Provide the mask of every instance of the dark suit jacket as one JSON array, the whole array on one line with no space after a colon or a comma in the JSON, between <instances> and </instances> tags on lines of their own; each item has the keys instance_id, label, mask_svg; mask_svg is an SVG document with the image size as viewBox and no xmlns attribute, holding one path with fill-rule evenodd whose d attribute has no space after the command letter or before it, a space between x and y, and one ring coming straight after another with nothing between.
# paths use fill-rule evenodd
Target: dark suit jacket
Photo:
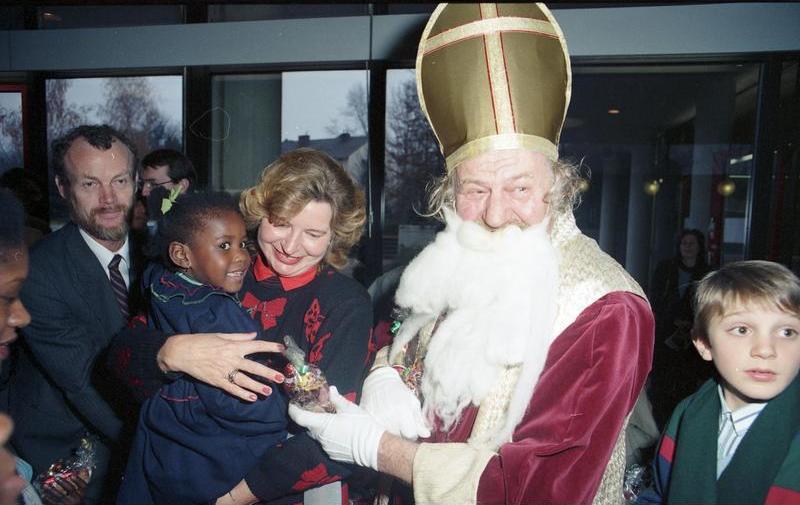
<instances>
[{"instance_id":1,"label":"dark suit jacket","mask_svg":"<svg viewBox=\"0 0 800 505\"><path fill-rule=\"evenodd\" d=\"M36 473L43 471L57 459L68 456L86 432L99 435L104 442L119 442L123 427L123 421L113 407L115 403L112 392L119 389L110 384L110 375L94 365L113 337L125 325L105 270L83 240L76 225L70 223L43 239L31 250L30 273L20 297L31 314L31 324L22 331L20 355L11 380L9 396L9 410L16 423L12 443L22 457L32 464ZM131 271L130 286L138 286L135 273Z\"/></svg>"}]
</instances>

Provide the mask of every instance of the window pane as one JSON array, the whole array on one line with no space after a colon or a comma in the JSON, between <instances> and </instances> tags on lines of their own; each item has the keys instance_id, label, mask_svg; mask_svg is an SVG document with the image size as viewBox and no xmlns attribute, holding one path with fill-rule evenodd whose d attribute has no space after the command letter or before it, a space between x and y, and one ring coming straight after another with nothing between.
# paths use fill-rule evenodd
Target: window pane
<instances>
[{"instance_id":1,"label":"window pane","mask_svg":"<svg viewBox=\"0 0 800 505\"><path fill-rule=\"evenodd\" d=\"M366 113L366 71L317 71L313 72L287 72L279 74L225 75L214 76L212 80L212 169L211 180L214 188L236 192L252 185L265 166L272 162L282 153L300 147L310 147L324 151L342 163L362 186L366 185L368 152Z\"/></svg>"},{"instance_id":2,"label":"window pane","mask_svg":"<svg viewBox=\"0 0 800 505\"><path fill-rule=\"evenodd\" d=\"M263 168L280 154L280 121L281 81L280 74L257 74L253 75L222 75L212 77L212 114L211 163L210 185L213 189L237 192L252 185Z\"/></svg>"},{"instance_id":3,"label":"window pane","mask_svg":"<svg viewBox=\"0 0 800 505\"><path fill-rule=\"evenodd\" d=\"M22 92L4 92L0 91L0 174L13 167L23 167L24 162L23 155L24 151L23 140L22 115Z\"/></svg>"},{"instance_id":4,"label":"window pane","mask_svg":"<svg viewBox=\"0 0 800 505\"><path fill-rule=\"evenodd\" d=\"M444 162L433 134L421 110L417 94L414 69L399 69L387 71L386 148L384 198L383 259L383 271L405 264L432 239L441 226L435 219L421 216L426 210L426 185L435 177L441 176L444 172Z\"/></svg>"},{"instance_id":5,"label":"window pane","mask_svg":"<svg viewBox=\"0 0 800 505\"><path fill-rule=\"evenodd\" d=\"M167 148L182 150L183 114L182 89L182 77L178 76L54 79L46 80L48 145L74 127L83 124L108 124L125 134L135 145L139 159L154 149ZM50 167L50 206L51 223L64 223L68 216L64 203L58 194L53 181L52 167Z\"/></svg>"},{"instance_id":6,"label":"window pane","mask_svg":"<svg viewBox=\"0 0 800 505\"><path fill-rule=\"evenodd\" d=\"M770 222L770 243L769 258L790 265L795 273L800 273L800 236L796 231L800 225L800 119L800 64L800 60L783 62L781 77L779 111L773 183L771 190L772 200Z\"/></svg>"},{"instance_id":7,"label":"window pane","mask_svg":"<svg viewBox=\"0 0 800 505\"><path fill-rule=\"evenodd\" d=\"M757 84L759 67L755 65L707 65L620 67L592 67L575 65L572 100L561 141L562 158L582 159L591 172L590 183L576 214L579 226L620 262L645 288L658 261L676 256L678 235L683 228L699 229L706 236L708 261L712 266L743 258L749 217L747 204L751 178Z\"/></svg>"},{"instance_id":8,"label":"window pane","mask_svg":"<svg viewBox=\"0 0 800 505\"><path fill-rule=\"evenodd\" d=\"M368 148L367 101L368 72L358 70L341 71L283 72L283 89L281 123L281 153L300 147L310 147L324 151L341 163L362 187L366 187L368 172Z\"/></svg>"}]
</instances>

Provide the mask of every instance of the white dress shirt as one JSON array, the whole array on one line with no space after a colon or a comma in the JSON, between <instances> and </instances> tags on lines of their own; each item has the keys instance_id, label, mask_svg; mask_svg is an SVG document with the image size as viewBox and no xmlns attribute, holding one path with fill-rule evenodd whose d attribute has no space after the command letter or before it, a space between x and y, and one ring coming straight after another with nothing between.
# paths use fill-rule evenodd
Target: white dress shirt
<instances>
[{"instance_id":1,"label":"white dress shirt","mask_svg":"<svg viewBox=\"0 0 800 505\"><path fill-rule=\"evenodd\" d=\"M122 256L122 260L120 263L120 272L127 287L130 288L129 270L130 265L129 241L127 236L122 246L116 251L112 252L98 242L80 227L79 228L80 234L88 246L102 266L110 280L110 274L108 270L108 264L113 260L114 255L118 254Z\"/></svg>"},{"instance_id":2,"label":"white dress shirt","mask_svg":"<svg viewBox=\"0 0 800 505\"><path fill-rule=\"evenodd\" d=\"M743 438L755 420L765 407L768 402L750 403L745 405L734 411L730 410L724 398L722 387L718 385L718 391L721 407L719 423L717 463L717 479L721 475L730 462Z\"/></svg>"}]
</instances>

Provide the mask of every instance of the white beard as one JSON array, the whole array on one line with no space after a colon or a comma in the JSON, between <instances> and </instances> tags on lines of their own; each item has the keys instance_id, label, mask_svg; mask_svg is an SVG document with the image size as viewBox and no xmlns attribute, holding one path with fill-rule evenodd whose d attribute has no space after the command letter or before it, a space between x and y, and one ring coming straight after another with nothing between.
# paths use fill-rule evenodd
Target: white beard
<instances>
[{"instance_id":1,"label":"white beard","mask_svg":"<svg viewBox=\"0 0 800 505\"><path fill-rule=\"evenodd\" d=\"M402 277L396 296L396 303L403 308L411 309L411 314L403 323L393 345L391 355L396 356L421 328L446 312L446 317L438 326L430 341L425 359L421 389L424 397L423 410L429 421L435 416L441 420L443 429L448 430L469 404L478 406L498 381L503 370L511 365L524 365L521 380L529 395L543 367L549 346L552 340L559 258L547 235L547 221L523 230L513 225L491 233L474 222L465 222L450 211L446 216L447 228L409 264ZM509 412L515 426L524 412Z\"/></svg>"}]
</instances>

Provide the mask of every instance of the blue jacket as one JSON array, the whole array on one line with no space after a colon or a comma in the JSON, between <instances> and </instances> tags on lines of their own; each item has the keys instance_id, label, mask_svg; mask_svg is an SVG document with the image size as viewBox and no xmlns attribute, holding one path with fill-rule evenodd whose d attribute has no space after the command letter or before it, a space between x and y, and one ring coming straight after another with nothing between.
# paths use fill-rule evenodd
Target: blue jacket
<instances>
[{"instance_id":1,"label":"blue jacket","mask_svg":"<svg viewBox=\"0 0 800 505\"><path fill-rule=\"evenodd\" d=\"M215 387L184 377L165 386L143 405L136 436L117 503L122 505L151 503L177 505L209 502L229 491L253 468L267 449L286 438L287 416L287 402L276 387L271 396L249 403L240 400ZM255 332L260 329L239 303L236 295L198 283L185 275L166 271L159 265L150 265L143 279L151 298L148 325L168 334L218 332Z\"/></svg>"}]
</instances>

